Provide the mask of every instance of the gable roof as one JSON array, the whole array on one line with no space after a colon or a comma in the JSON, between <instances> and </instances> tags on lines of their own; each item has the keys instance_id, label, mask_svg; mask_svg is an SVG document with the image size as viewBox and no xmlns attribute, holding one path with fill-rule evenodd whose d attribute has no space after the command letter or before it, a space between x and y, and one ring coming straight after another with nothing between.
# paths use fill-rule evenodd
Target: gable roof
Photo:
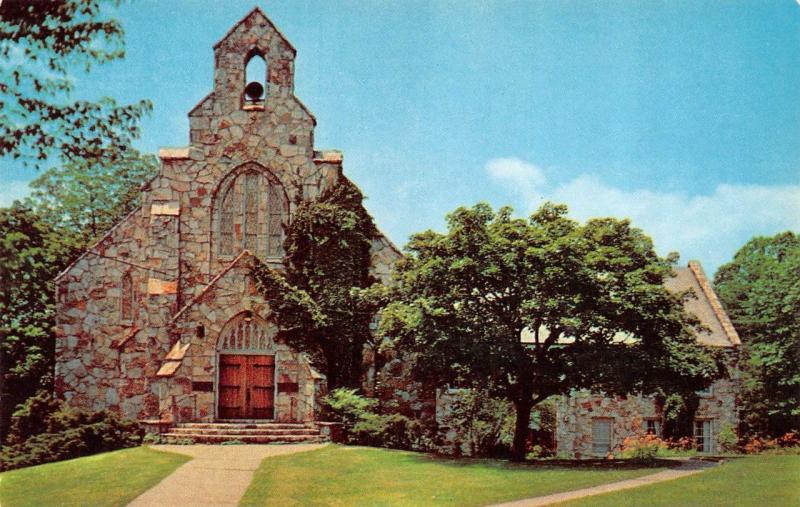
<instances>
[{"instance_id":1,"label":"gable roof","mask_svg":"<svg viewBox=\"0 0 800 507\"><path fill-rule=\"evenodd\" d=\"M666 288L672 292L681 292L692 289L696 297L688 299L684 304L686 310L690 313L694 314L709 331L702 331L697 333L697 340L704 345L728 347L740 345L741 341L735 329L698 261L690 261L686 267L674 269L674 276L664 281Z\"/></svg>"},{"instance_id":2,"label":"gable roof","mask_svg":"<svg viewBox=\"0 0 800 507\"><path fill-rule=\"evenodd\" d=\"M678 293L692 290L695 296L684 302L684 307L687 312L695 315L700 323L709 330L696 331L696 340L703 345L718 347L733 347L741 344L738 334L732 324L704 273L698 261L690 261L687 267L673 269L673 276L664 281L664 285L669 292ZM631 343L636 340L628 332L618 332L614 337L614 341ZM534 334L527 328L522 331L521 342L526 343L535 343ZM540 339L546 339L550 332L546 326L540 326L539 331ZM569 336L561 336L558 343L573 343L576 338Z\"/></svg>"}]
</instances>

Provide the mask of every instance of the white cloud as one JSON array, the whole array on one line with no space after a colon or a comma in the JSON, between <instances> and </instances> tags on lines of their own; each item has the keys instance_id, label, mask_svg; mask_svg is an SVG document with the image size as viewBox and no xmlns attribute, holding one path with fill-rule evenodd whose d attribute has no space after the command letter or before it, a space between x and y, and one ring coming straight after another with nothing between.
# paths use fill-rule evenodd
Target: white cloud
<instances>
[{"instance_id":1,"label":"white cloud","mask_svg":"<svg viewBox=\"0 0 800 507\"><path fill-rule=\"evenodd\" d=\"M784 230L800 230L800 185L773 186L720 184L710 194L693 196L685 193L643 189L625 190L606 184L597 176L585 174L558 185L549 184L545 173L534 165L521 160L504 158L491 160L484 166L490 177L524 199L529 212L546 200L567 204L573 217L580 220L601 216L612 216L631 219L634 225L641 228L652 237L659 253L665 254L670 251L680 251L683 261L695 258L702 260L710 275L721 264L730 260L735 252L751 237L757 235L771 235Z\"/></svg>"},{"instance_id":2,"label":"white cloud","mask_svg":"<svg viewBox=\"0 0 800 507\"><path fill-rule=\"evenodd\" d=\"M490 160L485 167L490 177L496 181L507 184L527 200L530 201L541 198L542 187L546 184L546 178L544 173L539 167L518 158L500 158Z\"/></svg>"},{"instance_id":3,"label":"white cloud","mask_svg":"<svg viewBox=\"0 0 800 507\"><path fill-rule=\"evenodd\" d=\"M27 181L13 180L12 181L6 182L0 185L0 207L6 207L11 205L14 200L20 200L28 196L30 192L30 189Z\"/></svg>"}]
</instances>

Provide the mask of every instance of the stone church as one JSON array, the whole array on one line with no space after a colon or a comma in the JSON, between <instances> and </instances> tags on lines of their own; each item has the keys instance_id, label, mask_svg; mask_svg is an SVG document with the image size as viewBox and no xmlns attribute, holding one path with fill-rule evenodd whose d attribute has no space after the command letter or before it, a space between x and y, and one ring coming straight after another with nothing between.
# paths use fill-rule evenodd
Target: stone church
<instances>
[{"instance_id":1,"label":"stone church","mask_svg":"<svg viewBox=\"0 0 800 507\"><path fill-rule=\"evenodd\" d=\"M341 152L316 150L314 146L315 117L294 94L295 48L257 7L214 45L214 89L189 112L189 146L160 150L160 173L142 187L141 203L57 278L56 393L73 405L90 409L113 409L132 419L169 421L264 420L300 422L313 421L319 393L324 389L324 377L314 370L305 356L277 341L268 303L257 294L249 271L254 257L275 267L281 266L283 234L299 201L315 199L321 192L343 180ZM374 238L371 254L373 275L384 280L401 254L384 236ZM266 71L254 77L246 74L258 60Z\"/></svg>"},{"instance_id":2,"label":"stone church","mask_svg":"<svg viewBox=\"0 0 800 507\"><path fill-rule=\"evenodd\" d=\"M193 422L204 427L218 421L266 421L308 424L315 420L319 396L326 391L325 381L304 355L277 340L268 301L258 295L250 273L254 258L280 269L285 231L299 202L315 199L325 190L344 181L341 152L314 149L315 117L294 94L294 64L296 49L257 7L214 45L214 89L189 112L190 127L188 147L160 149L160 173L142 187L141 204L57 277L56 393L72 405L93 410L110 409L136 420L169 423ZM657 432L662 416L652 399L639 397L613 399L589 393L575 393L558 404L557 450L575 456L604 455L636 431L635 423ZM693 289L698 296L692 310L711 331L697 339L708 345L730 348L734 357L738 339L699 266L691 264L674 277L675 290ZM735 378L717 382L703 398L696 420L699 442L713 442L714 427L737 422ZM372 275L385 282L401 253L384 235L372 239ZM390 362L388 380L401 378L404 362L399 357ZM261 73L248 72L260 61Z\"/></svg>"}]
</instances>

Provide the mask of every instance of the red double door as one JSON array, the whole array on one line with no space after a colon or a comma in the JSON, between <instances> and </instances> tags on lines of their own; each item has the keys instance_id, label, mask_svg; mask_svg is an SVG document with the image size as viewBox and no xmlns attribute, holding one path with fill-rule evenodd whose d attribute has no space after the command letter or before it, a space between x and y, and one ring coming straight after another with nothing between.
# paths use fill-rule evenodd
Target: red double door
<instances>
[{"instance_id":1,"label":"red double door","mask_svg":"<svg viewBox=\"0 0 800 507\"><path fill-rule=\"evenodd\" d=\"M256 355L226 355L220 355L219 368L219 386L218 417L222 419L274 419L274 373L275 369L274 356Z\"/></svg>"}]
</instances>

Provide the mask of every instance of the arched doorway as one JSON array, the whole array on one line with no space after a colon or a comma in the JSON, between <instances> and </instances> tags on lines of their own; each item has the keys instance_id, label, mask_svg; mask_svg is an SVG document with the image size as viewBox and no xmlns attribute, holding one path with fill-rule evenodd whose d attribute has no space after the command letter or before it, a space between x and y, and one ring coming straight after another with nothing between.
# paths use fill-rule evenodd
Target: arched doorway
<instances>
[{"instance_id":1,"label":"arched doorway","mask_svg":"<svg viewBox=\"0 0 800 507\"><path fill-rule=\"evenodd\" d=\"M248 310L235 316L225 324L220 334L217 347L218 364L217 416L221 419L274 419L275 381L275 346L274 341L275 327Z\"/></svg>"}]
</instances>

